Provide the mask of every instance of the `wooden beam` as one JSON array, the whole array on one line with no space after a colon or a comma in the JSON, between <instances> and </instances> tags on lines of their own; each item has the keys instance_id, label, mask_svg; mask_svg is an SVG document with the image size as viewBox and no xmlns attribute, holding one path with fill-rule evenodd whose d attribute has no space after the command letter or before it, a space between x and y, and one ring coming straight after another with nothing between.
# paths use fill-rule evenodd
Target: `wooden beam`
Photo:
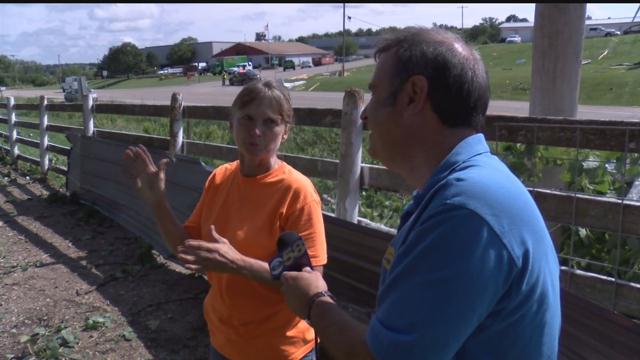
<instances>
[{"instance_id":1,"label":"wooden beam","mask_svg":"<svg viewBox=\"0 0 640 360\"><path fill-rule=\"evenodd\" d=\"M610 124L608 120L581 120L562 118L553 119L547 118L519 117L498 117L494 116L492 121L487 121L484 133L487 140L493 141L565 147L573 149L582 149L614 151L640 153L640 121L612 121Z\"/></svg>"},{"instance_id":2,"label":"wooden beam","mask_svg":"<svg viewBox=\"0 0 640 360\"><path fill-rule=\"evenodd\" d=\"M16 137L16 142L20 144L34 148L39 148L39 141L19 136Z\"/></svg>"},{"instance_id":3,"label":"wooden beam","mask_svg":"<svg viewBox=\"0 0 640 360\"><path fill-rule=\"evenodd\" d=\"M39 130L40 126L39 127L39 123L30 121L24 121L16 120L16 123L15 121L16 126L20 128L35 129Z\"/></svg>"},{"instance_id":4,"label":"wooden beam","mask_svg":"<svg viewBox=\"0 0 640 360\"><path fill-rule=\"evenodd\" d=\"M48 104L47 109L47 111L54 112L71 112L82 113L83 105L81 104L72 104L54 103L56 104L51 103L53 104Z\"/></svg>"},{"instance_id":5,"label":"wooden beam","mask_svg":"<svg viewBox=\"0 0 640 360\"><path fill-rule=\"evenodd\" d=\"M146 116L168 118L170 111L170 105L158 105L136 104L103 103L98 102L95 106L95 113L100 114L127 115L134 116Z\"/></svg>"},{"instance_id":6,"label":"wooden beam","mask_svg":"<svg viewBox=\"0 0 640 360\"><path fill-rule=\"evenodd\" d=\"M640 202L630 201L623 201L618 199L601 196L540 189L528 189L536 202L545 220L550 222L577 226L616 233L620 232L626 235L640 236Z\"/></svg>"},{"instance_id":7,"label":"wooden beam","mask_svg":"<svg viewBox=\"0 0 640 360\"><path fill-rule=\"evenodd\" d=\"M54 144L49 143L47 146L47 150L54 153L68 157L70 153L70 147L66 147Z\"/></svg>"}]
</instances>

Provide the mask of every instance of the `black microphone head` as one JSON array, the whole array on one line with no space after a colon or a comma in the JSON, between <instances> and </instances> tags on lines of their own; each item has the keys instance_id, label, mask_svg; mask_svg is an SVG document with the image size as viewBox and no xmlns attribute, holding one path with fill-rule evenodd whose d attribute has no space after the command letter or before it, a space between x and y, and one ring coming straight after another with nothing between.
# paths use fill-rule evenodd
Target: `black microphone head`
<instances>
[{"instance_id":1,"label":"black microphone head","mask_svg":"<svg viewBox=\"0 0 640 360\"><path fill-rule=\"evenodd\" d=\"M269 263L270 271L273 279L279 279L283 271L300 271L305 267L311 267L311 261L306 249L305 243L300 235L294 232L287 231L280 234L277 242L278 254Z\"/></svg>"},{"instance_id":2,"label":"black microphone head","mask_svg":"<svg viewBox=\"0 0 640 360\"><path fill-rule=\"evenodd\" d=\"M294 232L290 231L286 231L282 233L281 233L279 237L278 238L277 245L278 253L282 253L288 248L294 244L299 241L303 241L300 235Z\"/></svg>"}]
</instances>

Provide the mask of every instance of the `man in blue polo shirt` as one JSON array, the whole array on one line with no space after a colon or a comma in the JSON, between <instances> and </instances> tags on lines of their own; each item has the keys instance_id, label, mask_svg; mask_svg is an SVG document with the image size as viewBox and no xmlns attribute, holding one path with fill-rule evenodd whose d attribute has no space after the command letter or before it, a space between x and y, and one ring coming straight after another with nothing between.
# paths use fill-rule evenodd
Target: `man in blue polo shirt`
<instances>
[{"instance_id":1,"label":"man in blue polo shirt","mask_svg":"<svg viewBox=\"0 0 640 360\"><path fill-rule=\"evenodd\" d=\"M352 319L336 305L321 276L308 269L300 273L288 272L283 275L283 292L292 310L310 321L329 352L337 359L557 359L560 328L559 266L555 251L540 212L524 186L499 159L492 155L481 132L489 101L488 79L480 56L457 36L447 31L421 28L409 28L384 41L376 50L377 65L369 87L372 97L361 116L371 131L369 153L417 189L402 215L397 235L392 241L383 259L377 307L368 328Z\"/></svg>"}]
</instances>

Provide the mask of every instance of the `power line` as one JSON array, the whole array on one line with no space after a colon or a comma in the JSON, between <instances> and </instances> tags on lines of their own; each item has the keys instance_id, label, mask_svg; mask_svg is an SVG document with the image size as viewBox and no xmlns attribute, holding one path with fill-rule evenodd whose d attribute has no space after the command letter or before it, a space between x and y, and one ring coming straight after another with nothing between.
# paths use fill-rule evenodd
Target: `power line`
<instances>
[{"instance_id":1,"label":"power line","mask_svg":"<svg viewBox=\"0 0 640 360\"><path fill-rule=\"evenodd\" d=\"M379 28L382 28L382 26L365 21L361 19L357 18L353 16L347 16L347 18L350 22L352 18L353 19L354 19L370 25L375 26Z\"/></svg>"}]
</instances>

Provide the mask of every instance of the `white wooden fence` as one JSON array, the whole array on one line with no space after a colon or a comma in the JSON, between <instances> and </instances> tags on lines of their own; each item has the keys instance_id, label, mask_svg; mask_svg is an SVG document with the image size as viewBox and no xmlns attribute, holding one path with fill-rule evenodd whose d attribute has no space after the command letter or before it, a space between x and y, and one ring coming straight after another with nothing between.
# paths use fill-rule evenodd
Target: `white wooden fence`
<instances>
[{"instance_id":1,"label":"white wooden fence","mask_svg":"<svg viewBox=\"0 0 640 360\"><path fill-rule=\"evenodd\" d=\"M50 165L49 152L69 156L69 148L49 143L47 133L52 132L64 133L72 130L83 135L129 143L140 143L152 148L167 150L170 157L179 154L229 161L237 159L237 152L234 146L215 144L183 139L184 122L188 119L215 121L228 121L230 107L184 105L181 94L174 92L168 105L100 104L90 95L85 96L82 104L50 104L42 95L39 104L16 104L12 97L8 97L6 103L0 105L6 109L6 117L0 117L0 122L8 125L7 133L0 132L0 137L7 139L9 147L2 146L14 161L23 161L40 166L43 175L50 171L65 175L68 169ZM359 117L363 105L363 93L353 88L345 93L342 109L293 108L297 126L306 126L341 129L340 158L336 160L279 153L281 158L307 176L337 181L336 217L353 222L365 220L357 218L360 188L370 188L407 193L412 191L401 178L383 167L361 163L363 125ZM577 149L618 151L627 154L640 153L640 121L599 120L488 115L484 132L487 141L556 146ZM546 221L550 223L570 225L611 232L621 235L640 236L640 203L632 200L539 188L529 188L530 192L537 203ZM94 114L108 114L165 117L169 118L170 138L120 132L94 128ZM598 291L614 294L612 298L599 299L611 307L640 317L640 287L617 279L590 279L590 284L600 284L588 291L595 298ZM48 123L48 113L54 111L83 113L83 128ZM21 110L39 111L40 123L18 120L15 112ZM32 140L18 135L18 128L40 129L40 141ZM18 143L41 150L39 159L18 153ZM576 272L568 270L562 273L570 287ZM616 298L625 295L625 301Z\"/></svg>"}]
</instances>

